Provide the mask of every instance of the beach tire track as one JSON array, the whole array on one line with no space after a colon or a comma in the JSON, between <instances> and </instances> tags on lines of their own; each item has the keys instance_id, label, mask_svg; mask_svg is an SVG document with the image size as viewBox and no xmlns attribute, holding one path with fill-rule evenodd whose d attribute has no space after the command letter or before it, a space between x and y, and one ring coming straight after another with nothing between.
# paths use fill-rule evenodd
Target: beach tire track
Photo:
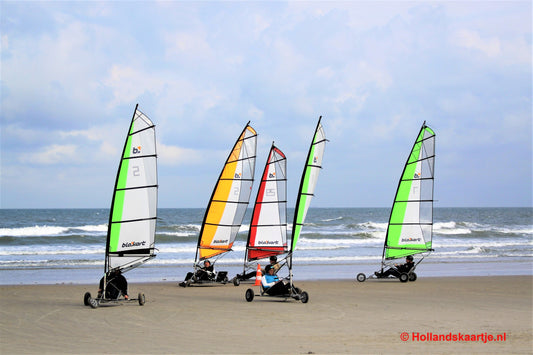
<instances>
[{"instance_id":1,"label":"beach tire track","mask_svg":"<svg viewBox=\"0 0 533 355\"><path fill-rule=\"evenodd\" d=\"M53 314L63 311L59 308L57 308L41 316L35 320L36 324L37 322L41 322L44 319L52 315Z\"/></svg>"}]
</instances>

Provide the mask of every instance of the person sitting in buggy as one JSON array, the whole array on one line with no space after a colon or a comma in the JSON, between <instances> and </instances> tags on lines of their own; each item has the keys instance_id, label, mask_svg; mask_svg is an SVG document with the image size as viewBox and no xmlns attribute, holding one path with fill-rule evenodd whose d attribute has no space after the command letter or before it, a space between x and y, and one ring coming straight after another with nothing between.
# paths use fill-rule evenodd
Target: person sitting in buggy
<instances>
[{"instance_id":1,"label":"person sitting in buggy","mask_svg":"<svg viewBox=\"0 0 533 355\"><path fill-rule=\"evenodd\" d=\"M110 299L116 299L122 295L127 301L129 298L127 288L128 287L126 278L121 273L120 269L116 269L109 272L106 276L105 298ZM102 293L104 289L104 277L102 277L99 284L98 298L102 298Z\"/></svg>"},{"instance_id":2,"label":"person sitting in buggy","mask_svg":"<svg viewBox=\"0 0 533 355\"><path fill-rule=\"evenodd\" d=\"M281 295L286 295L290 293L290 285L283 282L283 280L279 280L278 276L274 274L275 269L272 265L267 265L265 269L266 273L262 278L261 283L262 281L262 286L266 293L272 296Z\"/></svg>"},{"instance_id":3,"label":"person sitting in buggy","mask_svg":"<svg viewBox=\"0 0 533 355\"><path fill-rule=\"evenodd\" d=\"M195 277L194 281L209 280L214 280L216 276L215 272L214 271L214 267L209 260L205 260L204 262L204 266L198 269L195 273L191 272L188 272L186 276L184 281L179 284L180 286L184 287L186 286L188 281Z\"/></svg>"},{"instance_id":4,"label":"person sitting in buggy","mask_svg":"<svg viewBox=\"0 0 533 355\"><path fill-rule=\"evenodd\" d=\"M271 256L270 259L270 265L274 270L274 274L278 273L277 272L281 267L279 263L277 263L277 257L275 256ZM247 280L251 278L256 276L257 271L255 270L248 273L242 275L237 273L236 277L241 280ZM267 274L266 270L261 270L262 273Z\"/></svg>"},{"instance_id":5,"label":"person sitting in buggy","mask_svg":"<svg viewBox=\"0 0 533 355\"><path fill-rule=\"evenodd\" d=\"M270 259L270 267L274 270L274 274L278 274L277 273L281 267L282 266L278 263L277 262L277 257L275 256L271 256ZM266 272L266 267L265 269L265 274Z\"/></svg>"},{"instance_id":6,"label":"person sitting in buggy","mask_svg":"<svg viewBox=\"0 0 533 355\"><path fill-rule=\"evenodd\" d=\"M406 257L406 263L404 264L395 264L394 267L390 267L388 270L381 272L375 272L375 276L379 278L385 278L392 275L393 276L399 278L401 273L409 273L410 270L415 266L413 257L414 256L410 255Z\"/></svg>"}]
</instances>

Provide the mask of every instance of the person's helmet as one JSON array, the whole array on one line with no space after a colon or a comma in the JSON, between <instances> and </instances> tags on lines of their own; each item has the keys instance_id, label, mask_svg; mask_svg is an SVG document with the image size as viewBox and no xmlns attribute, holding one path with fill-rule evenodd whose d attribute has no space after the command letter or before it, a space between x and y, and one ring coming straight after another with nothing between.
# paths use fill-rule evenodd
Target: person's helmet
<instances>
[{"instance_id":1,"label":"person's helmet","mask_svg":"<svg viewBox=\"0 0 533 355\"><path fill-rule=\"evenodd\" d=\"M271 269L273 268L269 265L268 264L265 268L265 272L268 273L270 269Z\"/></svg>"},{"instance_id":2,"label":"person's helmet","mask_svg":"<svg viewBox=\"0 0 533 355\"><path fill-rule=\"evenodd\" d=\"M413 261L413 259L414 259L412 255L409 255L405 258L408 259L406 260Z\"/></svg>"},{"instance_id":3,"label":"person's helmet","mask_svg":"<svg viewBox=\"0 0 533 355\"><path fill-rule=\"evenodd\" d=\"M270 259L270 261L272 261L276 262L277 261L277 257L275 256L271 256Z\"/></svg>"}]
</instances>

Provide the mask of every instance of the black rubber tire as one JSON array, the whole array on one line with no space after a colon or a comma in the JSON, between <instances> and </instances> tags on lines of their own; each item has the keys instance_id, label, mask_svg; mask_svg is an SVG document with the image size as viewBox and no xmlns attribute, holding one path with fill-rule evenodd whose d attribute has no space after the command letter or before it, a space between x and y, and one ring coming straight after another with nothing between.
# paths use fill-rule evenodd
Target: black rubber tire
<instances>
[{"instance_id":1,"label":"black rubber tire","mask_svg":"<svg viewBox=\"0 0 533 355\"><path fill-rule=\"evenodd\" d=\"M305 304L306 303L308 302L309 298L309 296L307 292L306 291L302 291L300 294L300 298L301 302Z\"/></svg>"},{"instance_id":2,"label":"black rubber tire","mask_svg":"<svg viewBox=\"0 0 533 355\"><path fill-rule=\"evenodd\" d=\"M89 306L90 304L89 300L91 299L91 294L90 292L86 292L84 295L84 304L85 306Z\"/></svg>"},{"instance_id":3,"label":"black rubber tire","mask_svg":"<svg viewBox=\"0 0 533 355\"><path fill-rule=\"evenodd\" d=\"M90 307L94 309L97 308L98 308L99 304L97 299L91 298L89 299Z\"/></svg>"},{"instance_id":4,"label":"black rubber tire","mask_svg":"<svg viewBox=\"0 0 533 355\"><path fill-rule=\"evenodd\" d=\"M414 272L413 272L409 274L409 281L413 282L417 280L417 274Z\"/></svg>"},{"instance_id":5,"label":"black rubber tire","mask_svg":"<svg viewBox=\"0 0 533 355\"><path fill-rule=\"evenodd\" d=\"M145 295L143 293L139 293L138 296L138 302L140 306L142 306L145 304L146 298L145 300Z\"/></svg>"},{"instance_id":6,"label":"black rubber tire","mask_svg":"<svg viewBox=\"0 0 533 355\"><path fill-rule=\"evenodd\" d=\"M357 281L362 282L364 282L366 279L366 275L363 273L358 273L356 277Z\"/></svg>"},{"instance_id":7,"label":"black rubber tire","mask_svg":"<svg viewBox=\"0 0 533 355\"><path fill-rule=\"evenodd\" d=\"M406 273L401 273L399 276L399 278L400 282L404 283L408 281L409 281L409 275Z\"/></svg>"},{"instance_id":8,"label":"black rubber tire","mask_svg":"<svg viewBox=\"0 0 533 355\"><path fill-rule=\"evenodd\" d=\"M240 284L240 282L239 278L235 277L233 281L234 286L239 286Z\"/></svg>"},{"instance_id":9,"label":"black rubber tire","mask_svg":"<svg viewBox=\"0 0 533 355\"><path fill-rule=\"evenodd\" d=\"M253 289L247 289L245 295L246 301L248 302L252 302L254 298L254 293Z\"/></svg>"}]
</instances>

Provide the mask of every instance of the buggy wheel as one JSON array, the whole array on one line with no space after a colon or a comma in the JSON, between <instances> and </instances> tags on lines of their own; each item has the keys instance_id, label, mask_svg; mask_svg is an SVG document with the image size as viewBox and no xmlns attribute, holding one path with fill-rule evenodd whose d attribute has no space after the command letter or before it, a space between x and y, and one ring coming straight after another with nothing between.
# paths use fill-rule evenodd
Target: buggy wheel
<instances>
[{"instance_id":1,"label":"buggy wheel","mask_svg":"<svg viewBox=\"0 0 533 355\"><path fill-rule=\"evenodd\" d=\"M306 303L307 303L309 299L309 295L308 294L306 291L304 291L300 293L300 298L301 302L305 304Z\"/></svg>"},{"instance_id":2,"label":"buggy wheel","mask_svg":"<svg viewBox=\"0 0 533 355\"><path fill-rule=\"evenodd\" d=\"M86 292L84 295L84 304L85 306L89 306L90 304L89 300L91 299L91 295L90 292Z\"/></svg>"},{"instance_id":3,"label":"buggy wheel","mask_svg":"<svg viewBox=\"0 0 533 355\"><path fill-rule=\"evenodd\" d=\"M366 279L366 275L363 273L358 273L356 277L357 281L362 282L364 282Z\"/></svg>"},{"instance_id":4,"label":"buggy wheel","mask_svg":"<svg viewBox=\"0 0 533 355\"><path fill-rule=\"evenodd\" d=\"M240 285L240 281L238 277L235 277L233 281L234 286L238 286Z\"/></svg>"},{"instance_id":5,"label":"buggy wheel","mask_svg":"<svg viewBox=\"0 0 533 355\"><path fill-rule=\"evenodd\" d=\"M248 302L252 302L254 298L254 291L251 289L247 289L245 295L246 301Z\"/></svg>"},{"instance_id":6,"label":"buggy wheel","mask_svg":"<svg viewBox=\"0 0 533 355\"><path fill-rule=\"evenodd\" d=\"M138 302L140 306L143 306L145 303L145 295L143 293L139 293L138 296Z\"/></svg>"},{"instance_id":7,"label":"buggy wheel","mask_svg":"<svg viewBox=\"0 0 533 355\"><path fill-rule=\"evenodd\" d=\"M93 298L91 298L90 297L89 302L90 307L94 309L98 307L99 305L98 300Z\"/></svg>"},{"instance_id":8,"label":"buggy wheel","mask_svg":"<svg viewBox=\"0 0 533 355\"><path fill-rule=\"evenodd\" d=\"M413 282L417 280L417 274L414 272L413 272L409 274L409 281Z\"/></svg>"},{"instance_id":9,"label":"buggy wheel","mask_svg":"<svg viewBox=\"0 0 533 355\"><path fill-rule=\"evenodd\" d=\"M409 277L407 273L401 273L399 276L399 278L400 282L404 283L408 281L409 279Z\"/></svg>"}]
</instances>

